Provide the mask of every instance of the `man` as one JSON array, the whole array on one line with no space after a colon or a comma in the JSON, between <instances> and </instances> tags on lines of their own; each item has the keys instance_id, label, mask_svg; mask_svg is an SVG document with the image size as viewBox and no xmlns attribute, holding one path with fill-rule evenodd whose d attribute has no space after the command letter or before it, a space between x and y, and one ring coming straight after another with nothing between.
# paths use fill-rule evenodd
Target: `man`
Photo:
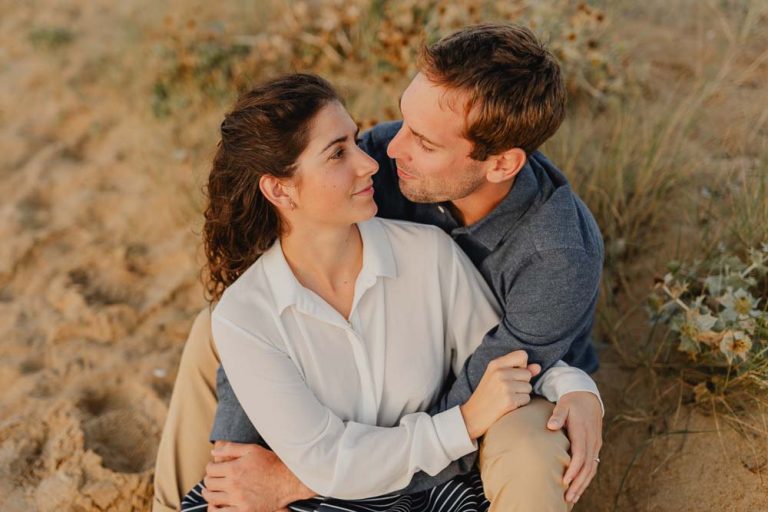
<instances>
[{"instance_id":1,"label":"man","mask_svg":"<svg viewBox=\"0 0 768 512\"><path fill-rule=\"evenodd\" d=\"M602 239L593 217L558 170L536 149L556 131L564 116L565 92L557 63L527 28L508 25L485 25L467 28L425 49L418 64L420 70L401 97L402 123L381 124L364 135L360 144L381 166L374 178L379 215L438 225L451 235L472 260L495 293L504 311L500 325L490 331L436 406L435 412L466 402L493 359L515 350L525 350L529 361L548 369L559 359L589 372L596 370L597 358L590 340L603 257ZM481 445L478 463L492 510L567 510L568 504L576 502L596 472L601 441L601 404L594 390L571 382L556 406L539 398L501 418L487 433ZM211 343L207 316L202 315L196 322L184 353L158 457L156 477L156 511L178 504L178 492L185 493L198 479L208 453L185 453L185 464L176 458L196 444L211 422L215 400L212 376L218 363ZM215 462L207 466L205 498L213 505L225 504L248 510L275 510L310 493L271 452L255 445L222 444L214 450ZM467 470L476 460L473 453L434 476L417 473L404 493L431 488ZM217 416L248 423L221 374L219 385L222 403ZM216 422L213 438L238 440L245 426L225 428Z\"/></svg>"}]
</instances>

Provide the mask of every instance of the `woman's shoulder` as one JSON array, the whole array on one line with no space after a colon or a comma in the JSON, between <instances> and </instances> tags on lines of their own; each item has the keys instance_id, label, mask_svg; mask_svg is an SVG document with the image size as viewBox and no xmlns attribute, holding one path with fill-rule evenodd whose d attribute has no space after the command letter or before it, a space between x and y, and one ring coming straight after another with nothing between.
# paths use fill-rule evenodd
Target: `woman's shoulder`
<instances>
[{"instance_id":1,"label":"woman's shoulder","mask_svg":"<svg viewBox=\"0 0 768 512\"><path fill-rule=\"evenodd\" d=\"M443 243L447 240L451 241L451 237L438 227L427 224L422 224L410 221L379 218L380 217L376 217L366 222L372 224L376 224L392 239L398 242L406 242L410 245L415 244L426 244L433 245Z\"/></svg>"},{"instance_id":2,"label":"woman's shoulder","mask_svg":"<svg viewBox=\"0 0 768 512\"><path fill-rule=\"evenodd\" d=\"M446 257L451 257L454 243L450 236L436 226L416 223L408 221L374 218L367 222L366 228L371 233L379 234L381 239L385 240L399 269L408 269L412 272L425 272L429 273L436 270ZM386 250L383 246L379 246L378 251Z\"/></svg>"},{"instance_id":3,"label":"woman's shoulder","mask_svg":"<svg viewBox=\"0 0 768 512\"><path fill-rule=\"evenodd\" d=\"M263 256L258 259L230 285L224 291L220 299L213 310L212 315L242 326L246 325L255 317L263 318L267 316L278 314L274 295L265 271L265 263Z\"/></svg>"}]
</instances>

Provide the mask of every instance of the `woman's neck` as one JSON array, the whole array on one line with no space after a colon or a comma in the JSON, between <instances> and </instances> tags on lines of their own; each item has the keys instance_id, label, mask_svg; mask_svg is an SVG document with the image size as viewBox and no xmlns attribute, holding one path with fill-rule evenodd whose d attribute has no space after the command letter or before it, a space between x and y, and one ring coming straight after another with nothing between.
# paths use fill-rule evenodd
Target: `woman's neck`
<instances>
[{"instance_id":1,"label":"woman's neck","mask_svg":"<svg viewBox=\"0 0 768 512\"><path fill-rule=\"evenodd\" d=\"M281 237L282 250L288 263L297 279L303 286L315 292L347 318L350 312L355 283L362 266L362 241L357 224L344 227L302 227L294 225L287 234Z\"/></svg>"}]
</instances>

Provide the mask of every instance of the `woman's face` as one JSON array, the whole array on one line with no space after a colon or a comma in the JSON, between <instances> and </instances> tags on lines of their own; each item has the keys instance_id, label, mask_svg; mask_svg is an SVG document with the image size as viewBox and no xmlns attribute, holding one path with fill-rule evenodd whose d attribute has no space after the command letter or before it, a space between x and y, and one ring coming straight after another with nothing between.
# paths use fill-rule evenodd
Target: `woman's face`
<instances>
[{"instance_id":1,"label":"woman's face","mask_svg":"<svg viewBox=\"0 0 768 512\"><path fill-rule=\"evenodd\" d=\"M292 221L303 221L331 225L348 225L371 218L376 214L377 207L373 199L372 175L378 171L378 163L357 147L356 140L358 128L343 106L337 102L330 102L318 112L312 122L308 145L298 158L296 171L292 180L295 190L294 201L296 205L290 216Z\"/></svg>"}]
</instances>

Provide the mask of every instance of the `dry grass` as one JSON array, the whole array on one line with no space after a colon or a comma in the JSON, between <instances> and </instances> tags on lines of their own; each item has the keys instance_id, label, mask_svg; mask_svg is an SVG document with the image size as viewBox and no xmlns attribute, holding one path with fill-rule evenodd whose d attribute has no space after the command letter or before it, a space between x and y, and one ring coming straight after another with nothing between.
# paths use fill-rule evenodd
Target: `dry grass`
<instances>
[{"instance_id":1,"label":"dry grass","mask_svg":"<svg viewBox=\"0 0 768 512\"><path fill-rule=\"evenodd\" d=\"M670 260L689 261L754 245L768 237L768 114L765 110L768 67L765 2L741 0L620 1L579 3L560 0L498 2L467 0L452 3L408 0L315 0L306 2L227 3L186 13L182 9L154 7L150 17L122 6L121 16L137 25L125 29L126 38L99 47L104 34L70 21L69 16L35 19L20 39L51 62L84 54L88 44L103 50L65 77L71 94L93 98L92 111L103 114L106 97L122 107L125 96L132 107L93 117L93 130L79 127L80 103L72 103L71 122L60 127L67 167L93 161L109 132L123 156L105 162L104 169L127 168L119 177L121 186L149 176L146 190L155 194L152 220L142 211L115 209L117 215L133 218L127 227L104 229L130 245L158 231L178 229L179 239L157 249L114 251L116 261L129 260L134 270L156 260L167 265L134 286L143 293L156 293L158 280L174 302L161 314L177 314L172 334L145 326L147 341L129 348L149 366L161 345L163 365L174 368L188 325L180 307L194 312L200 305L191 262L181 269L166 252L191 253L194 236L183 237L190 219L200 222L201 190L221 114L238 92L264 77L291 70L309 70L327 76L341 89L361 126L397 117L397 98L410 79L417 46L464 25L487 20L513 20L532 26L562 59L571 97L569 118L544 152L564 170L596 216L605 236L608 255L596 333L599 341L610 340L610 348L601 344L604 369L597 377L608 406L604 463L600 475L578 506L588 510L647 510L652 493L637 478L661 474L669 456L646 463L657 444L703 429L678 421L696 402L694 371L701 370L679 355L660 324L649 323L643 306L656 276L663 275ZM25 233L37 231L63 208L44 191L26 195L16 208ZM717 426L729 422L747 432L763 435L741 406L712 391L698 403L716 413ZM24 164L24 154L13 148L29 146L29 155L41 153L47 140L29 127L15 143L4 146L16 166ZM17 288L0 288L0 303L9 303ZM766 367L754 367L757 383L764 386ZM682 444L671 452L675 458L689 449ZM172 371L163 380L163 389L171 389ZM129 187L123 195L150 194ZM60 126L42 115L41 126ZM128 116L133 124L113 132ZM117 343L104 353L120 353ZM112 185L94 170L105 188ZM29 368L44 365L30 359ZM70 132L85 134L69 140ZM131 138L136 131L149 136Z\"/></svg>"}]
</instances>

